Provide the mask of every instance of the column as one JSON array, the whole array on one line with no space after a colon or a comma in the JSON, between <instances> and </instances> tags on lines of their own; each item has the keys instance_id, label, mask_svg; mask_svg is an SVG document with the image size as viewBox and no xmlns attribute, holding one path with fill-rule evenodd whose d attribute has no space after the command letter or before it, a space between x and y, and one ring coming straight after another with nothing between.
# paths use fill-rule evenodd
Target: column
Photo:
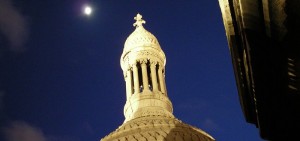
<instances>
[{"instance_id":1,"label":"column","mask_svg":"<svg viewBox=\"0 0 300 141\"><path fill-rule=\"evenodd\" d=\"M163 84L164 88L163 88L165 92L166 97L167 96L167 92L165 78L165 69L162 76L163 76L163 81L164 83Z\"/></svg>"},{"instance_id":2,"label":"column","mask_svg":"<svg viewBox=\"0 0 300 141\"><path fill-rule=\"evenodd\" d=\"M141 65L142 71L143 84L144 90L149 91L149 84L148 80L147 67L147 63L146 65L147 61L142 61Z\"/></svg>"},{"instance_id":3,"label":"column","mask_svg":"<svg viewBox=\"0 0 300 141\"><path fill-rule=\"evenodd\" d=\"M139 85L138 70L136 62L133 66L133 70L134 82L134 93L139 93Z\"/></svg>"},{"instance_id":4,"label":"column","mask_svg":"<svg viewBox=\"0 0 300 141\"><path fill-rule=\"evenodd\" d=\"M158 72L159 80L161 91L164 95L165 93L164 80L164 79L162 71L162 66L159 64Z\"/></svg>"},{"instance_id":5,"label":"column","mask_svg":"<svg viewBox=\"0 0 300 141\"><path fill-rule=\"evenodd\" d=\"M151 69L150 67L151 71L152 84L153 90L154 92L158 91L157 77L156 70L156 63L155 62L151 62L151 67L150 65Z\"/></svg>"},{"instance_id":6,"label":"column","mask_svg":"<svg viewBox=\"0 0 300 141\"><path fill-rule=\"evenodd\" d=\"M132 78L131 71L129 68L126 73L127 73L126 76L127 74L126 79L126 91L127 101L133 93L132 90Z\"/></svg>"}]
</instances>

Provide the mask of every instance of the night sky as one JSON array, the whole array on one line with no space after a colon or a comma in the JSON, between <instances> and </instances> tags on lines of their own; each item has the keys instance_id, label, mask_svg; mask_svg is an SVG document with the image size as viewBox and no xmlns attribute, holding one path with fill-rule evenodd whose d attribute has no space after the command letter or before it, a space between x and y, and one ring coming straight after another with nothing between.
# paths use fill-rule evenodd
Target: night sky
<instances>
[{"instance_id":1,"label":"night sky","mask_svg":"<svg viewBox=\"0 0 300 141\"><path fill-rule=\"evenodd\" d=\"M117 128L124 121L123 108L125 101L125 83L120 64L120 59L126 38L134 31L134 17L138 13L142 14L146 23L145 28L157 37L159 42L167 57L166 70L166 83L169 97L173 104L175 116L186 123L193 125L207 132L219 141L261 141L258 131L254 125L246 123L240 105L229 51L220 9L217 0L155 0L96 0L92 1L82 0L0 0L0 136L0 141L97 141ZM89 2L95 10L90 17L82 14L82 6Z\"/></svg>"}]
</instances>

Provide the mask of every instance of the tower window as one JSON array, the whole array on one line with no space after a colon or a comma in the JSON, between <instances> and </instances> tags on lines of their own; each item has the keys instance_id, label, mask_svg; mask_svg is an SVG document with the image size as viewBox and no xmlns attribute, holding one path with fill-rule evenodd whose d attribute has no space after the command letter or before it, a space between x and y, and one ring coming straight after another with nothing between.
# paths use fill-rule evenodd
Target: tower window
<instances>
[{"instance_id":1,"label":"tower window","mask_svg":"<svg viewBox=\"0 0 300 141\"><path fill-rule=\"evenodd\" d=\"M137 63L138 75L139 82L139 86L140 92L142 92L144 88L143 87L142 75L142 71L141 64L139 63Z\"/></svg>"},{"instance_id":2,"label":"tower window","mask_svg":"<svg viewBox=\"0 0 300 141\"><path fill-rule=\"evenodd\" d=\"M134 92L134 83L133 79L134 81L133 76L134 78L132 68L130 71L131 78L132 76L131 83L130 81L131 87L130 87L132 94L131 92L131 96Z\"/></svg>"},{"instance_id":3,"label":"tower window","mask_svg":"<svg viewBox=\"0 0 300 141\"><path fill-rule=\"evenodd\" d=\"M150 91L153 91L153 86L151 76L151 70L150 65L150 61L147 61L147 65L146 63L147 67L147 73L148 83L149 85L148 86Z\"/></svg>"},{"instance_id":4,"label":"tower window","mask_svg":"<svg viewBox=\"0 0 300 141\"><path fill-rule=\"evenodd\" d=\"M161 91L160 79L162 78L159 78L159 74L158 70L160 66L157 64L156 67L156 74L158 87L158 90Z\"/></svg>"}]
</instances>

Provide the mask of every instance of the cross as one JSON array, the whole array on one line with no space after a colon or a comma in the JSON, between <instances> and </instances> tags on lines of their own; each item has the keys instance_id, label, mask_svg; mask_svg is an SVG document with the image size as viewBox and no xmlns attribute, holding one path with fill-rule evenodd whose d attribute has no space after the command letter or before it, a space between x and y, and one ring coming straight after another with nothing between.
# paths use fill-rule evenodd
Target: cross
<instances>
[{"instance_id":1,"label":"cross","mask_svg":"<svg viewBox=\"0 0 300 141\"><path fill-rule=\"evenodd\" d=\"M146 23L146 21L142 19L142 15L141 15L138 13L136 17L133 18L137 21L133 24L133 26L138 27L143 26L141 25Z\"/></svg>"}]
</instances>

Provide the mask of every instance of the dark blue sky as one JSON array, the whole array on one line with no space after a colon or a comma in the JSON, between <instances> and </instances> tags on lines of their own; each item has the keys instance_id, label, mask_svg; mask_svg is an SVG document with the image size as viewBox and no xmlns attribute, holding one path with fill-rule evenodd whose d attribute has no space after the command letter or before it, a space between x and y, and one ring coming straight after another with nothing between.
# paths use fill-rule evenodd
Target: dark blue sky
<instances>
[{"instance_id":1,"label":"dark blue sky","mask_svg":"<svg viewBox=\"0 0 300 141\"><path fill-rule=\"evenodd\" d=\"M21 141L96 141L116 129L124 121L123 108L125 101L125 83L120 65L120 58L125 40L134 29L132 25L134 22L133 18L138 12L142 14L147 23L144 27L156 36L167 57L166 72L166 83L169 96L173 104L175 116L183 121L206 131L219 141L260 141L258 130L254 126L245 121L239 102L230 56L218 1L214 0L191 0L187 1L171 0L97 0L91 1L79 0L15 0L2 6L12 10L0 10L0 18L7 20L10 26L4 27L0 19L0 70L0 119L1 141L13 141L18 133L23 135L16 140ZM95 9L94 14L88 17L82 15L81 8L87 2L91 3ZM16 32L18 36L10 36L12 32ZM17 12L19 17L9 12ZM0 4L4 2L9 0L0 0ZM26 140L29 136L31 140ZM16 45L12 43L21 43Z\"/></svg>"}]
</instances>

